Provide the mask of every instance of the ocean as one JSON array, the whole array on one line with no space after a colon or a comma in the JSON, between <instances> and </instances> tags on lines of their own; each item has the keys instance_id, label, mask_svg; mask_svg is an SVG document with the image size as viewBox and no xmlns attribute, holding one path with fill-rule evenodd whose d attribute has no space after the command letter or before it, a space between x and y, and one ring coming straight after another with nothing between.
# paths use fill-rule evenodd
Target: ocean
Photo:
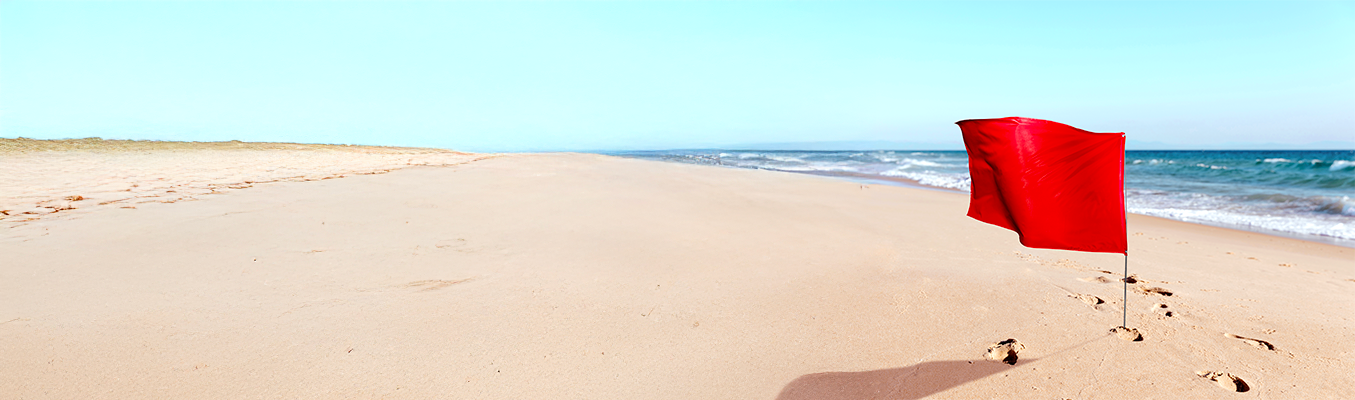
<instances>
[{"instance_id":1,"label":"ocean","mask_svg":"<svg viewBox=\"0 0 1355 400\"><path fill-rule=\"evenodd\" d=\"M1125 192L1127 212L1355 247L1355 150L1335 151L1126 151ZM664 161L834 176L846 179L901 185L917 185L968 192L970 182L965 151L751 151L729 150L675 150L611 153L618 156Z\"/></svg>"}]
</instances>

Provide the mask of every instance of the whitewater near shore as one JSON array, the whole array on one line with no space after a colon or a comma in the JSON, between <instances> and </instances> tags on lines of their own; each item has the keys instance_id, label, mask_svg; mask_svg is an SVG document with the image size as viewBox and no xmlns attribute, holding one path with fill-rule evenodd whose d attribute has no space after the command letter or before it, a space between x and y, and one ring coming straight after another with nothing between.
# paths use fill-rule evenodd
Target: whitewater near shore
<instances>
[{"instance_id":1,"label":"whitewater near shore","mask_svg":"<svg viewBox=\"0 0 1355 400\"><path fill-rule=\"evenodd\" d=\"M669 163L586 154L479 155L436 150L297 145L185 144L175 148L103 149L107 144L0 151L0 222L0 398L421 398L720 399L1029 398L1342 398L1355 383L1355 249L1130 214L1128 322L1144 336L1133 343L1108 332L1120 323L1122 256L1021 248L1012 232L966 218L965 194L861 183L800 174ZM991 344L1016 339L1002 348L1006 363L984 357Z\"/></svg>"},{"instance_id":2,"label":"whitewater near shore","mask_svg":"<svg viewBox=\"0 0 1355 400\"><path fill-rule=\"evenodd\" d=\"M1351 197L1355 190L1355 151L1346 150L1274 151L1126 151L1124 169L1125 199L1128 212L1171 219L1355 247L1355 201ZM966 151L751 151L729 150L670 150L658 151L619 152L614 155L652 160L770 170L843 177L880 183L902 183L970 192L969 160Z\"/></svg>"}]
</instances>

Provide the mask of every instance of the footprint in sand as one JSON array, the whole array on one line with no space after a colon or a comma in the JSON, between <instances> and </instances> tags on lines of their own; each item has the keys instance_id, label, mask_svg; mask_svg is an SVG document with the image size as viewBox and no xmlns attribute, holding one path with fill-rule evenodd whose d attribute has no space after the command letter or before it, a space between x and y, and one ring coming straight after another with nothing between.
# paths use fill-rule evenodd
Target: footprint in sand
<instances>
[{"instance_id":1,"label":"footprint in sand","mask_svg":"<svg viewBox=\"0 0 1355 400\"><path fill-rule=\"evenodd\" d=\"M1268 342L1263 340L1244 337L1234 334L1228 333L1224 336L1231 338L1241 340L1246 343L1252 346L1265 350L1273 351L1275 348L1272 344Z\"/></svg>"},{"instance_id":2,"label":"footprint in sand","mask_svg":"<svg viewBox=\"0 0 1355 400\"><path fill-rule=\"evenodd\" d=\"M456 284L467 282L473 278L465 278L467 279L455 280L427 280L411 282L402 286L407 287L414 287L423 288L418 292L432 291Z\"/></svg>"},{"instance_id":3,"label":"footprint in sand","mask_svg":"<svg viewBox=\"0 0 1355 400\"><path fill-rule=\"evenodd\" d=\"M1160 303L1152 305L1152 309L1160 315L1167 317L1172 317L1176 314L1167 308L1170 307L1166 304Z\"/></svg>"},{"instance_id":4,"label":"footprint in sand","mask_svg":"<svg viewBox=\"0 0 1355 400\"><path fill-rule=\"evenodd\" d=\"M1068 297L1076 298L1086 304L1095 308L1096 305L1104 303L1104 301L1098 297L1093 295L1083 294L1068 294Z\"/></svg>"},{"instance_id":5,"label":"footprint in sand","mask_svg":"<svg viewBox=\"0 0 1355 400\"><path fill-rule=\"evenodd\" d=\"M1011 365L1015 365L1018 358L1017 353L1026 347L1015 339L1008 339L1003 341L991 344L988 348L985 354L985 358L991 361L997 361L1004 362Z\"/></svg>"},{"instance_id":6,"label":"footprint in sand","mask_svg":"<svg viewBox=\"0 0 1355 400\"><path fill-rule=\"evenodd\" d=\"M1165 296L1171 296L1174 294L1172 292L1166 289L1158 287L1138 287L1135 289L1143 294L1155 294Z\"/></svg>"},{"instance_id":7,"label":"footprint in sand","mask_svg":"<svg viewBox=\"0 0 1355 400\"><path fill-rule=\"evenodd\" d=\"M1116 334L1117 337L1123 340L1136 342L1144 340L1142 336L1136 328L1128 328L1121 325L1110 330L1111 332Z\"/></svg>"},{"instance_id":8,"label":"footprint in sand","mask_svg":"<svg viewBox=\"0 0 1355 400\"><path fill-rule=\"evenodd\" d=\"M1197 371L1196 375L1214 382L1220 387L1226 390L1236 392L1245 392L1250 390L1249 386L1240 378L1228 373L1208 371Z\"/></svg>"},{"instance_id":9,"label":"footprint in sand","mask_svg":"<svg viewBox=\"0 0 1355 400\"><path fill-rule=\"evenodd\" d=\"M1080 278L1078 279L1081 281L1095 283L1107 283L1114 282L1114 280L1107 278L1103 276L1094 276L1096 277Z\"/></svg>"},{"instance_id":10,"label":"footprint in sand","mask_svg":"<svg viewBox=\"0 0 1355 400\"><path fill-rule=\"evenodd\" d=\"M438 241L435 245L436 248L445 248L459 246L463 246L466 244L466 240L463 238L458 238L454 240L449 239L443 240Z\"/></svg>"}]
</instances>

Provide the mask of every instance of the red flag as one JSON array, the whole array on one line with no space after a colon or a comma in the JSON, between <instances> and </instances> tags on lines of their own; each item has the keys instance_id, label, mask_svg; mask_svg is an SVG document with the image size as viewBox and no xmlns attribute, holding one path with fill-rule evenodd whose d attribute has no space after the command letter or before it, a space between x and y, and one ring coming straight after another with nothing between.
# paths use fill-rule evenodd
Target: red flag
<instances>
[{"instance_id":1,"label":"red flag","mask_svg":"<svg viewBox=\"0 0 1355 400\"><path fill-rule=\"evenodd\" d=\"M971 200L968 217L1016 231L1026 247L1113 253L1127 252L1123 187L1124 133L1094 133L1051 121L1016 117L1003 118L959 121L968 153L971 178Z\"/></svg>"}]
</instances>

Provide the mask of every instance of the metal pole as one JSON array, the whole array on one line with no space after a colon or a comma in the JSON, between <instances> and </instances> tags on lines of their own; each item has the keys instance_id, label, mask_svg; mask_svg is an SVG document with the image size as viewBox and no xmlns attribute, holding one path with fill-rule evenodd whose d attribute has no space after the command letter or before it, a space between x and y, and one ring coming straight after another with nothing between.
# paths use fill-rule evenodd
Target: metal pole
<instances>
[{"instance_id":1,"label":"metal pole","mask_svg":"<svg viewBox=\"0 0 1355 400\"><path fill-rule=\"evenodd\" d=\"M1122 225L1125 235L1124 268L1124 277L1122 280L1123 285L1122 312L1122 326L1128 329L1127 322L1127 300L1128 270L1128 262L1127 239L1128 235L1127 214L1125 211L1124 188L1124 169L1125 153L1124 148L1125 140L1125 136L1121 135L1121 154L1119 177L1121 184L1121 201Z\"/></svg>"}]
</instances>

